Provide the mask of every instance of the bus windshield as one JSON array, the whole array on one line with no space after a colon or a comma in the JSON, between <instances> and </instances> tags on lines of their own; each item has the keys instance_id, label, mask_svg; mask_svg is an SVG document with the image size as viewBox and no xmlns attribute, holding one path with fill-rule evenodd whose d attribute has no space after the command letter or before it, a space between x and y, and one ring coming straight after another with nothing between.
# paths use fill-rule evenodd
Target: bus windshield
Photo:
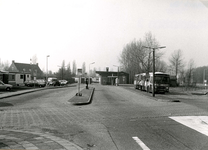
<instances>
[{"instance_id":1,"label":"bus windshield","mask_svg":"<svg viewBox=\"0 0 208 150\"><path fill-rule=\"evenodd\" d=\"M162 84L169 84L169 77L165 76L155 76L155 83Z\"/></svg>"}]
</instances>

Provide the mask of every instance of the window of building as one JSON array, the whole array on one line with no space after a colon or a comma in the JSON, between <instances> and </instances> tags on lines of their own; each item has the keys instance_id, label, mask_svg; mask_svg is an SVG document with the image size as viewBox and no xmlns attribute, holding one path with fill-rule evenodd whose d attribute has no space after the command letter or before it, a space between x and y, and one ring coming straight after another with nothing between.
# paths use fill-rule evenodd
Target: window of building
<instances>
[{"instance_id":1,"label":"window of building","mask_svg":"<svg viewBox=\"0 0 208 150\"><path fill-rule=\"evenodd\" d=\"M24 75L20 75L20 79L23 79L24 77Z\"/></svg>"},{"instance_id":2,"label":"window of building","mask_svg":"<svg viewBox=\"0 0 208 150\"><path fill-rule=\"evenodd\" d=\"M15 75L14 75L11 76L13 81L15 79Z\"/></svg>"}]
</instances>

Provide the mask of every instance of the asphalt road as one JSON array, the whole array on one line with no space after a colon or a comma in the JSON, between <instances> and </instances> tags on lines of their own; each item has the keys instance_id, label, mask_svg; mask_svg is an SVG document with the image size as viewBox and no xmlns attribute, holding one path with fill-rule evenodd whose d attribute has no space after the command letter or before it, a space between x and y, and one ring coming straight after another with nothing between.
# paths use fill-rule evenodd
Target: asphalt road
<instances>
[{"instance_id":1,"label":"asphalt road","mask_svg":"<svg viewBox=\"0 0 208 150\"><path fill-rule=\"evenodd\" d=\"M92 103L88 105L73 105L67 101L77 93L77 87L72 87L57 89L50 89L27 94L0 100L1 103L6 102L8 107L0 107L0 127L3 129L14 129L18 131L23 131L28 130L37 133L49 133L56 137L72 142L80 147L84 149L107 150L179 150L195 150L208 149L208 138L206 132L208 129L206 120L208 115L207 102L207 96L180 95L172 93L163 95L159 94L153 99L150 94L139 91L130 86L102 86L94 84L95 90ZM178 102L169 101L177 98ZM200 116L202 116L198 122ZM197 128L199 126L201 130Z\"/></svg>"}]
</instances>

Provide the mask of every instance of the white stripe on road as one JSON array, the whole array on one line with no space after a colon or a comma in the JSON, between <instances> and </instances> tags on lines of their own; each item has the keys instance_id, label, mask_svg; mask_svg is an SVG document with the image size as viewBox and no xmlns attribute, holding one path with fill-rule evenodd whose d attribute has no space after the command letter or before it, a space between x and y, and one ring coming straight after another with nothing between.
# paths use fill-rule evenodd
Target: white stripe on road
<instances>
[{"instance_id":1,"label":"white stripe on road","mask_svg":"<svg viewBox=\"0 0 208 150\"><path fill-rule=\"evenodd\" d=\"M199 132L207 136L208 136L208 116L179 116L175 117L168 117L186 126Z\"/></svg>"},{"instance_id":2,"label":"white stripe on road","mask_svg":"<svg viewBox=\"0 0 208 150\"><path fill-rule=\"evenodd\" d=\"M151 150L137 137L132 137L140 146L143 150Z\"/></svg>"}]
</instances>

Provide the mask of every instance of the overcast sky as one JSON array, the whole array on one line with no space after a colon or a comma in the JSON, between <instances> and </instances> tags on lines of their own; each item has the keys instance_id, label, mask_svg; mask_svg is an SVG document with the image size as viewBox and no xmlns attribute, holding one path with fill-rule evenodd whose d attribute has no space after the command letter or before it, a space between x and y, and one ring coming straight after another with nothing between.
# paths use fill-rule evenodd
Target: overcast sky
<instances>
[{"instance_id":1,"label":"overcast sky","mask_svg":"<svg viewBox=\"0 0 208 150\"><path fill-rule=\"evenodd\" d=\"M151 31L161 46L166 46L166 48L160 50L166 52L163 58L168 64L168 58L174 50L182 49L186 62L193 58L197 66L208 66L208 8L204 5L207 1L202 2L198 0L0 0L0 58L2 62L9 61L10 63L14 60L21 63L30 63L30 59L36 54L40 68L46 70L46 56L51 55L48 59L48 68L54 72L58 70L64 59L67 66L70 61L71 66L74 59L76 60L77 68L81 68L84 61L88 71L90 63L95 62L90 68L96 67L98 69L104 70L105 67L110 67L110 70L118 70L112 65L119 65L118 58L124 46L135 39L138 40L144 38L144 34Z\"/></svg>"}]
</instances>

